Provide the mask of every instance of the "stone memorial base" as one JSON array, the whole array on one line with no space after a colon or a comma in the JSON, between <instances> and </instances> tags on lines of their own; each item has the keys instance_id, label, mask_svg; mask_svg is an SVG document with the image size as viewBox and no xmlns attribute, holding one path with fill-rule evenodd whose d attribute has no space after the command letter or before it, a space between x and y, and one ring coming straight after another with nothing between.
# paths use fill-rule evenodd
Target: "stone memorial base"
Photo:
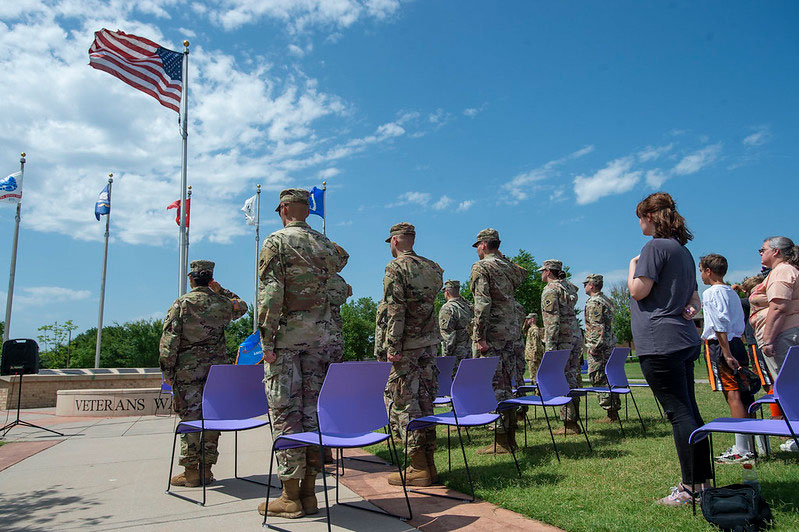
<instances>
[{"instance_id":1,"label":"stone memorial base","mask_svg":"<svg viewBox=\"0 0 799 532\"><path fill-rule=\"evenodd\" d=\"M138 389L103 389L61 390L57 391L56 416L118 417L162 414L166 415L172 413L172 396L168 393L162 393L159 388L142 388Z\"/></svg>"}]
</instances>

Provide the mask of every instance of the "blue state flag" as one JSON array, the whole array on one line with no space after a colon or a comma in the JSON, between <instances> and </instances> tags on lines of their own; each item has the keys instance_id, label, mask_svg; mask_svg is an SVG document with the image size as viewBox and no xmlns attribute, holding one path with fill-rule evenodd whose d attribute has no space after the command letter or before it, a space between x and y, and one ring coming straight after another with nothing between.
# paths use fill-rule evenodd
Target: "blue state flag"
<instances>
[{"instance_id":1,"label":"blue state flag","mask_svg":"<svg viewBox=\"0 0 799 532\"><path fill-rule=\"evenodd\" d=\"M110 200L109 185L106 185L99 195L95 205L95 218L99 221L101 215L108 215L110 212Z\"/></svg>"},{"instance_id":2,"label":"blue state flag","mask_svg":"<svg viewBox=\"0 0 799 532\"><path fill-rule=\"evenodd\" d=\"M324 199L325 191L316 187L313 187L310 192L309 202L310 214L315 214L325 219Z\"/></svg>"},{"instance_id":3,"label":"blue state flag","mask_svg":"<svg viewBox=\"0 0 799 532\"><path fill-rule=\"evenodd\" d=\"M263 352L261 342L260 334L257 330L241 343L238 349L236 364L239 365L253 365L261 363L263 359Z\"/></svg>"}]
</instances>

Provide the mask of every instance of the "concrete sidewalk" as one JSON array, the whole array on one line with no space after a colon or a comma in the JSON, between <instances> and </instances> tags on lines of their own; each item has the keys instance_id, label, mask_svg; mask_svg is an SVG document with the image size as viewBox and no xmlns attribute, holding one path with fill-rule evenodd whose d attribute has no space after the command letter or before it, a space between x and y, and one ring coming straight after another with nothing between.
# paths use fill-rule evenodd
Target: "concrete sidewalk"
<instances>
[{"instance_id":1,"label":"concrete sidewalk","mask_svg":"<svg viewBox=\"0 0 799 532\"><path fill-rule=\"evenodd\" d=\"M151 416L123 418L58 418L52 408L23 411L22 420L65 433L63 438L42 430L19 426L12 428L0 449L0 521L4 530L193 530L261 530L262 518L256 510L267 494L265 487L234 478L233 434L222 434L219 444L220 460L213 470L217 480L208 487L206 507L166 495L170 455L176 418ZM335 530L380 531L431 530L520 530L553 531L557 529L482 501L471 504L415 494L410 495L415 518L409 523L391 517L335 505L335 477L328 476L328 493L331 504L331 522ZM385 480L390 466L346 460L347 472L340 487L339 498L342 502L357 502L375 509L381 507L404 516L407 510L401 488L389 487ZM265 482L271 439L268 426L239 434L239 475ZM270 523L292 531L326 531L321 476L317 481L317 497L320 502L320 514L295 520L270 519ZM179 492L197 499L202 497L200 488L175 488ZM359 451L349 450L347 456L360 455ZM8 419L14 419L16 412L10 411ZM0 411L0 421L8 414ZM175 474L182 470L176 465Z\"/></svg>"}]
</instances>

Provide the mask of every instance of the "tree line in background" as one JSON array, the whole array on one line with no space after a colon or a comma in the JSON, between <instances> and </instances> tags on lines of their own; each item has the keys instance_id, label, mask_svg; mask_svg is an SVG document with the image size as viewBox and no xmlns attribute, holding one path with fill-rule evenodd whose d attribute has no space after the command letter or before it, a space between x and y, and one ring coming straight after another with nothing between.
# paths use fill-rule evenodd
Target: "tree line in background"
<instances>
[{"instance_id":1,"label":"tree line in background","mask_svg":"<svg viewBox=\"0 0 799 532\"><path fill-rule=\"evenodd\" d=\"M102 344L100 358L100 367L158 367L159 345L163 323L159 320L152 319L129 322L103 327ZM97 328L92 328L72 338L72 332L77 328L70 319L62 323L56 322L39 328L40 364L42 368L92 368L94 363ZM378 302L368 296L346 302L341 308L345 360L362 360L372 358L374 350L374 330ZM539 265L532 254L523 249L509 259L528 270L527 276L516 291L516 298L524 306L526 313L535 312L541 325L540 304L544 284L538 271ZM614 316L614 330L620 343L629 343L631 339L629 320L629 293L625 283L616 283L607 295L617 304ZM226 330L226 346L231 362L235 361L238 347L252 332L253 315L252 306L245 316L229 324ZM461 295L469 301L474 302L467 280L461 283ZM434 306L437 313L444 301L443 294L439 292Z\"/></svg>"}]
</instances>

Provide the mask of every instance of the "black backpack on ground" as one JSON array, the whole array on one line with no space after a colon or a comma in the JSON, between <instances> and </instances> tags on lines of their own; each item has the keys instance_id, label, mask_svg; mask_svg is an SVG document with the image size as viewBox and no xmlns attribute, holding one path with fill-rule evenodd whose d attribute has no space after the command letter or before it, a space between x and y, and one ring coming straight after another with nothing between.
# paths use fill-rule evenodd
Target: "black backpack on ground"
<instances>
[{"instance_id":1,"label":"black backpack on ground","mask_svg":"<svg viewBox=\"0 0 799 532\"><path fill-rule=\"evenodd\" d=\"M749 485L741 484L734 484L728 486L705 489L701 495L701 509L704 516L707 521L725 531L740 532L753 532L765 529L771 526L772 516L770 508L768 504L756 489Z\"/></svg>"}]
</instances>

